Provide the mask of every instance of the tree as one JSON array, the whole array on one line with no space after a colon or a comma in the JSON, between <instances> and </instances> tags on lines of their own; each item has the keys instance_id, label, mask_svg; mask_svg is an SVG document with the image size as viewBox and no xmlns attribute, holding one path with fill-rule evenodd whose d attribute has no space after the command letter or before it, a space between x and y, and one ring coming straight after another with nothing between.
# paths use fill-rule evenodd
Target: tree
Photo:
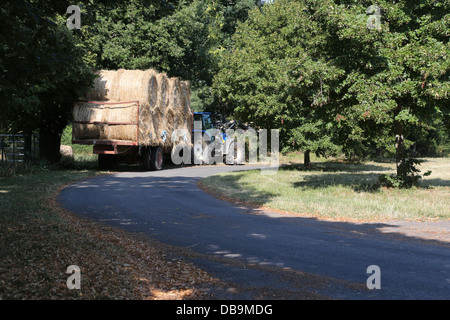
<instances>
[{"instance_id":1,"label":"tree","mask_svg":"<svg viewBox=\"0 0 450 320\"><path fill-rule=\"evenodd\" d=\"M2 101L0 121L0 129L29 133L39 131L41 138L41 156L54 163L59 160L59 142L62 130L70 120L73 101L82 96L85 90L91 86L95 70L124 68L133 69L155 68L159 71L191 81L195 95L200 98L199 106L207 108L215 105L210 88L222 47L226 46L237 21L246 17L247 9L256 4L256 0L185 0L134 0L126 2L116 0L78 1L81 12L81 30L69 30L66 26L66 8L72 4L68 0L55 3L42 1L6 0L0 9L0 25L2 29L0 55L0 65L3 71L0 77L0 97Z\"/></svg>"},{"instance_id":2,"label":"tree","mask_svg":"<svg viewBox=\"0 0 450 320\"><path fill-rule=\"evenodd\" d=\"M216 78L215 87L225 107L244 119L253 120L262 126L279 127L284 134L284 144L300 140L299 149L320 149L321 141L330 151L339 145L344 152L362 155L370 148L385 147L395 137L397 176L405 178L413 162L406 160L407 136L413 128L432 126L436 119L448 117L449 55L448 35L449 23L449 2L425 1L377 1L374 8L372 1L292 0L278 0L260 10L253 10L248 21L237 28L234 47L227 54ZM380 24L374 24L367 12L370 7L369 13L374 13Z\"/></svg>"},{"instance_id":3,"label":"tree","mask_svg":"<svg viewBox=\"0 0 450 320\"><path fill-rule=\"evenodd\" d=\"M0 77L0 98L2 102L0 121L11 130L27 133L40 132L40 157L51 162L57 162L59 158L59 146L61 133L66 124L71 111L73 100L82 94L83 90L89 87L93 80L93 75L83 59L84 51L79 47L76 39L71 31L67 27L64 17L67 7L61 1L58 6L52 7L42 2L21 1L7 1L1 5L0 18L2 31L0 38L2 45L0 49L2 75Z\"/></svg>"},{"instance_id":4,"label":"tree","mask_svg":"<svg viewBox=\"0 0 450 320\"><path fill-rule=\"evenodd\" d=\"M345 71L345 77L337 90L340 103L344 106L343 115L348 121L348 125L361 130L361 136L384 143L389 140L379 135L384 132L395 138L397 177L402 180L407 179L408 174L415 171L415 161L407 159L408 136L417 128L431 127L437 118L442 118L449 113L448 93L449 87L449 48L448 39L450 3L437 1L376 1L374 7L372 1L361 1L356 4L352 1L308 1L314 11L314 19L321 21L322 30L330 35L329 41L329 58L334 64ZM380 24L375 28L371 27L366 13L368 8L377 13ZM332 8L326 12L325 7Z\"/></svg>"},{"instance_id":5,"label":"tree","mask_svg":"<svg viewBox=\"0 0 450 320\"><path fill-rule=\"evenodd\" d=\"M226 53L220 67L220 72L216 75L214 87L220 98L224 109L243 121L250 121L263 128L279 129L281 142L285 149L299 149L305 151L305 164L309 166L309 153L328 154L337 151L338 147L331 139L334 124L333 118L329 112L331 94L330 88L339 78L341 71L327 61L325 53L326 35L319 32L317 22L309 20L306 3L299 1L278 0L273 3L251 11L247 21L238 25L237 31L233 39L234 43L233 48Z\"/></svg>"},{"instance_id":6,"label":"tree","mask_svg":"<svg viewBox=\"0 0 450 320\"><path fill-rule=\"evenodd\" d=\"M220 55L224 48L230 45L230 39L237 22L246 18L248 10L259 2L255 0L222 0L218 1L208 0L177 1L139 0L132 1L95 4L86 4L85 9L88 22L83 29L84 39L85 44L93 54L97 69L116 69L120 68L137 69L153 68L161 72L166 72L170 76L176 76L191 82L193 101L193 107L197 109L212 109L215 104L215 98L210 90L213 76L217 72ZM162 7L162 3L169 4Z\"/></svg>"}]
</instances>

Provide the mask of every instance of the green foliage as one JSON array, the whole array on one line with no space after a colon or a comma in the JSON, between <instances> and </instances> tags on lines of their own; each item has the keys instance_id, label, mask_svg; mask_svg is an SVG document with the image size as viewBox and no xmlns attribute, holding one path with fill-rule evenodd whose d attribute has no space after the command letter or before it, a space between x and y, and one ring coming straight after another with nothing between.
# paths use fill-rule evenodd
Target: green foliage
<instances>
[{"instance_id":1,"label":"green foliage","mask_svg":"<svg viewBox=\"0 0 450 320\"><path fill-rule=\"evenodd\" d=\"M327 62L322 50L326 44L326 35L316 32L318 26L316 22L310 20L304 2L280 0L259 9L252 10L247 21L239 25L234 38L234 47L224 55L220 72L215 76L214 88L220 97L223 109L227 112L232 112L234 116L245 121L252 121L259 127L280 129L280 137L284 150L296 149L309 150L322 155L339 149L330 138L337 125L326 108L330 101L330 87L339 77L342 71Z\"/></svg>"},{"instance_id":2,"label":"green foliage","mask_svg":"<svg viewBox=\"0 0 450 320\"><path fill-rule=\"evenodd\" d=\"M443 120L437 118L430 126L419 128L415 128L411 133L412 138L415 142L413 148L416 156L423 157L427 156L438 157L446 157L450 156L450 130L446 126Z\"/></svg>"},{"instance_id":3,"label":"green foliage","mask_svg":"<svg viewBox=\"0 0 450 320\"><path fill-rule=\"evenodd\" d=\"M87 13L87 23L82 25L82 31L85 47L90 49L90 61L95 61L95 69L116 69L120 68L135 69L143 69L152 68L189 81L195 93L194 109L214 109L215 98L211 91L212 78L218 69L218 64L222 51L231 45L231 36L234 32L237 22L246 19L248 9L254 7L258 1L252 0L226 0L214 1L210 0L170 1L170 5L165 10L161 10L161 1L152 1L132 0L134 1L93 4L86 4L84 8Z\"/></svg>"},{"instance_id":4,"label":"green foliage","mask_svg":"<svg viewBox=\"0 0 450 320\"><path fill-rule=\"evenodd\" d=\"M412 158L408 158L399 168L397 174L392 174L390 175L386 174L380 175L376 185L383 186L391 188L410 188L414 186L418 186L420 179L431 174L431 171L429 170L422 175L417 167L419 165L424 161Z\"/></svg>"},{"instance_id":5,"label":"green foliage","mask_svg":"<svg viewBox=\"0 0 450 320\"><path fill-rule=\"evenodd\" d=\"M393 149L395 135L403 137L395 148L397 159L405 159L403 151L425 136L416 134L438 122L448 120L449 110L448 92L449 88L450 50L448 39L450 3L431 1L375 1L380 10L381 28L369 28L367 10L374 1L292 0L278 0L260 10L254 9L245 23L239 24L234 39L234 47L225 54L213 86L221 100L223 108L232 111L236 117L250 120L265 128L280 128L282 135L282 145L286 148L293 149L335 152L338 148L348 155L363 157L374 154L373 150Z\"/></svg>"},{"instance_id":6,"label":"green foliage","mask_svg":"<svg viewBox=\"0 0 450 320\"><path fill-rule=\"evenodd\" d=\"M259 127L280 129L283 150L305 150L325 156L342 152L348 156L368 157L384 150L402 159L401 150L415 147L416 155L447 155L450 148L450 114L448 97L450 70L448 34L450 1L421 0L401 1L376 0L277 0L265 5L258 0L134 0L125 2L115 0L79 1L82 14L81 30L68 30L65 23L68 0L50 4L44 1L5 0L0 9L1 32L0 37L0 96L1 102L0 131L40 131L43 137L54 137L56 142L71 116L72 101L80 96L92 84L93 69L150 68L191 81L193 110L216 111L243 121L252 121ZM375 4L380 8L380 29L369 29L367 7ZM394 135L403 136L405 143L395 149Z\"/></svg>"},{"instance_id":7,"label":"green foliage","mask_svg":"<svg viewBox=\"0 0 450 320\"><path fill-rule=\"evenodd\" d=\"M7 1L1 5L0 18L2 25L0 56L0 66L2 73L0 80L0 98L2 102L2 114L0 121L11 130L31 132L36 129L47 130L51 131L62 125L61 130L70 112L73 100L81 94L91 83L93 79L92 73L84 62L83 58L84 52L79 46L75 33L67 28L64 20L60 14L65 14L66 5L60 13L40 2L19 0L20 1ZM62 9L59 5L54 8Z\"/></svg>"},{"instance_id":8,"label":"green foliage","mask_svg":"<svg viewBox=\"0 0 450 320\"><path fill-rule=\"evenodd\" d=\"M57 160L57 146L61 132L71 117L72 102L83 94L92 84L94 70L123 68L136 69L152 68L191 81L198 109L213 109L216 100L211 91L212 78L217 69L219 59L222 51L231 44L231 37L237 22L246 18L248 8L256 6L257 0L189 0L184 1L168 0L135 0L124 2L115 0L81 1L77 4L81 10L81 30L69 30L66 26L66 8L73 3L69 1L59 1L56 5L41 1L7 0L0 7L0 19L2 26L0 54L0 65L2 72L0 79L0 97L2 104L0 123L0 131L41 131L43 154L53 154L51 161Z\"/></svg>"}]
</instances>

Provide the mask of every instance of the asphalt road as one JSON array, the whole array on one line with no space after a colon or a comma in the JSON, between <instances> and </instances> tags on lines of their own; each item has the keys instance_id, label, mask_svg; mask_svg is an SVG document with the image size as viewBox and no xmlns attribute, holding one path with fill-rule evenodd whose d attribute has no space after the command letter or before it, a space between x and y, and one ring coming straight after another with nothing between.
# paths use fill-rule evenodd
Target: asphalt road
<instances>
[{"instance_id":1,"label":"asphalt road","mask_svg":"<svg viewBox=\"0 0 450 320\"><path fill-rule=\"evenodd\" d=\"M442 239L428 239L417 234L402 232L412 227L406 223L356 223L336 221L323 221L312 218L287 216L278 213L240 206L220 200L200 190L195 184L199 179L219 172L256 168L248 165L239 167L231 166L186 167L153 172L123 172L100 176L76 183L62 190L58 199L65 208L75 213L134 232L143 233L158 241L183 249L191 260L205 270L231 284L228 290L215 293L218 299L236 298L241 299L325 299L450 299L450 242ZM450 226L447 222L441 222L439 232L450 232ZM367 272L368 266L376 265L380 270ZM379 284L380 288L369 289L367 283L369 278L369 284ZM414 228L431 227L415 223Z\"/></svg>"}]
</instances>

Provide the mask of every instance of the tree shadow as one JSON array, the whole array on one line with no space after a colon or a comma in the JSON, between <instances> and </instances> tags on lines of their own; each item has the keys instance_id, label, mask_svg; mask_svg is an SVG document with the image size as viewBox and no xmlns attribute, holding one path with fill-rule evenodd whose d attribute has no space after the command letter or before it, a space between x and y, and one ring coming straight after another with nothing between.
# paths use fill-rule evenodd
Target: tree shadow
<instances>
[{"instance_id":1,"label":"tree shadow","mask_svg":"<svg viewBox=\"0 0 450 320\"><path fill-rule=\"evenodd\" d=\"M137 234L141 234L183 250L176 253L196 259L206 270L226 277L229 281L249 284L255 288L263 286L278 289L281 297L295 298L299 294L307 291L328 294L328 288L337 288L351 298L371 298L375 293L363 288L367 278L366 267L378 262L364 252L375 247L381 251L369 252L376 257L382 252L384 257L392 257L400 255L405 259L411 259L411 250L420 254L430 254L443 266L445 257L440 253L434 254L434 248L427 249L423 244L449 247L448 234L441 238L433 238L419 232L410 233L411 227L422 228L417 222L403 226L394 222L371 222L365 223L322 220L318 218L294 216L236 202L229 202L221 196L214 197L195 187L203 175L175 170L171 176L164 176L160 173L149 175L137 173L104 176L79 182L61 192L59 199L65 208L82 216ZM255 189L247 190L242 186L241 173L224 177L233 188L251 202L265 204L277 194L271 191L262 193ZM408 283L408 272L398 272L403 266L400 258L395 266L381 265L386 288L393 282ZM422 289L419 280L417 286L401 292L386 290L376 292L382 298L403 294L399 297L412 298ZM361 176L355 173L345 173L346 183L355 183ZM348 286L331 278L350 280ZM321 187L320 181L308 181L317 187ZM317 274L327 275L326 279L317 280ZM332 184L331 172L325 183ZM433 273L437 274L439 270L434 262ZM361 284L355 292L352 287L356 283ZM330 259L330 253L334 251L338 252ZM352 248L362 248L363 253ZM422 244L414 247L413 242ZM216 195L213 188L210 193Z\"/></svg>"},{"instance_id":2,"label":"tree shadow","mask_svg":"<svg viewBox=\"0 0 450 320\"><path fill-rule=\"evenodd\" d=\"M360 163L324 162L322 163L313 163L310 167L306 167L302 164L297 164L284 166L279 170L292 171L302 171L311 173L302 177L303 181L294 182L293 185L296 188L310 188L315 189L336 186L350 187L357 192L376 192L380 190L381 186L379 179L380 175L394 173L393 168L374 164ZM438 178L427 178L419 181L417 188L430 189L434 187L450 187L450 180ZM318 172L320 173L314 174L311 172Z\"/></svg>"},{"instance_id":3,"label":"tree shadow","mask_svg":"<svg viewBox=\"0 0 450 320\"><path fill-rule=\"evenodd\" d=\"M340 162L329 161L323 162L312 163L309 167L302 164L291 164L283 166L279 169L283 170L304 171L310 171L333 172L360 172L367 171L386 172L392 170L392 169L384 166L372 164L362 163L352 163Z\"/></svg>"},{"instance_id":4,"label":"tree shadow","mask_svg":"<svg viewBox=\"0 0 450 320\"><path fill-rule=\"evenodd\" d=\"M293 188L309 188L313 189L324 188L335 186L351 187L355 192L375 192L379 190L380 186L377 182L380 175L393 171L388 167L380 165L365 163L352 163L328 161L324 162L314 163L307 167L302 164L297 164L284 166L279 170L290 171L302 171L306 173L310 172L310 174L306 174L302 176L303 181L293 182Z\"/></svg>"},{"instance_id":5,"label":"tree shadow","mask_svg":"<svg viewBox=\"0 0 450 320\"><path fill-rule=\"evenodd\" d=\"M440 187L450 187L450 180L443 179L439 178L434 178L430 179L428 178L421 181L420 182L421 186L425 188L432 188L433 186Z\"/></svg>"},{"instance_id":6,"label":"tree shadow","mask_svg":"<svg viewBox=\"0 0 450 320\"><path fill-rule=\"evenodd\" d=\"M267 191L256 190L254 185L250 183L245 183L243 179L246 175L244 172L240 173L238 169L231 175L225 175L220 178L220 184L216 185L208 183L210 179L206 178L198 183L197 185L205 191L212 194L216 197L226 201L237 202L241 204L254 206L255 205L264 205L276 196L276 193ZM225 185L227 189L223 189Z\"/></svg>"},{"instance_id":7,"label":"tree shadow","mask_svg":"<svg viewBox=\"0 0 450 320\"><path fill-rule=\"evenodd\" d=\"M380 189L380 185L376 183L380 174L374 173L340 173L328 174L324 173L316 175L305 175L302 181L293 182L293 188L304 188L315 189L340 186L350 188L351 188L356 192L378 192Z\"/></svg>"}]
</instances>

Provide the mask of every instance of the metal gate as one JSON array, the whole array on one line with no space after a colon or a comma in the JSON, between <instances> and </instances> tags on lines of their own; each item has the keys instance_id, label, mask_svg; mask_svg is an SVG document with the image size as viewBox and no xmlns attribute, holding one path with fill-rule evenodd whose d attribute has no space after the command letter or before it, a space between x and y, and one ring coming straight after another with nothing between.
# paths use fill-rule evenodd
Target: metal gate
<instances>
[{"instance_id":1,"label":"metal gate","mask_svg":"<svg viewBox=\"0 0 450 320\"><path fill-rule=\"evenodd\" d=\"M39 149L38 144L38 139L36 135L31 135L30 146L26 147L26 136L21 134L0 134L0 165L15 165L24 162L28 156L28 160L33 161L37 160L38 156Z\"/></svg>"}]
</instances>

